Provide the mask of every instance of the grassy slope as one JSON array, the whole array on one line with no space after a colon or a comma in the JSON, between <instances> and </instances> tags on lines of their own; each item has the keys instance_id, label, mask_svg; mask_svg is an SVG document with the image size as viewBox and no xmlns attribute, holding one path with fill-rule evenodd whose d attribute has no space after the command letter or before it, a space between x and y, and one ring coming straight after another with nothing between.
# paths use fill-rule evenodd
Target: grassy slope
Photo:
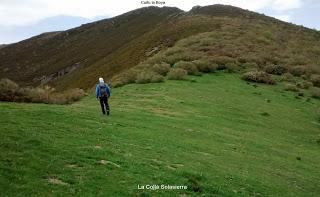
<instances>
[{"instance_id":1,"label":"grassy slope","mask_svg":"<svg viewBox=\"0 0 320 197\"><path fill-rule=\"evenodd\" d=\"M199 186L203 194L217 194L227 196L241 195L246 196L260 195L291 196L315 196L320 193L319 145L316 141L320 138L319 123L315 114L315 109L319 108L320 102L312 99L311 102L294 98L294 93L282 91L280 85L275 87L260 85L256 88L240 80L237 74L217 73L194 78L198 81L194 83L186 81L169 81L160 84L132 85L114 89L111 101L112 113L110 117L101 116L97 102L92 96L70 106L62 106L33 104L0 103L0 121L1 125L0 140L0 189L4 195L24 195L38 194L42 196L73 194L98 195L109 193L120 195L136 194L157 192L164 195L179 193L197 195L190 190L184 191L137 191L137 184L169 184ZM50 176L62 180L69 185L50 184L47 180ZM121 166L98 164L100 160L111 161ZM268 112L271 116L262 116L264 112Z\"/></svg>"},{"instance_id":2,"label":"grassy slope","mask_svg":"<svg viewBox=\"0 0 320 197\"><path fill-rule=\"evenodd\" d=\"M320 51L319 46L320 32L290 24L252 12L231 6L213 5L193 9L189 12L183 12L176 8L160 8L154 7L142 8L113 18L84 25L80 27L61 32L54 32L43 34L21 42L0 49L0 78L9 78L22 85L39 85L41 76L57 75L57 72L74 65L81 65L74 71L52 81L48 84L60 90L76 87L91 89L99 76L109 79L147 59L146 53L157 47L161 50L174 45L177 41L199 33L210 32L221 34L221 39L223 46L223 53L225 49L233 58L238 48L245 48L239 52L245 54L253 59L259 59L259 63L272 62L280 65L282 59L292 59L289 66L304 65L316 65L320 63L319 57ZM219 54L221 46L210 51L216 55L227 55ZM258 49L259 57L251 53L250 49ZM230 34L234 36L228 38ZM225 44L229 40L228 45Z\"/></svg>"}]
</instances>

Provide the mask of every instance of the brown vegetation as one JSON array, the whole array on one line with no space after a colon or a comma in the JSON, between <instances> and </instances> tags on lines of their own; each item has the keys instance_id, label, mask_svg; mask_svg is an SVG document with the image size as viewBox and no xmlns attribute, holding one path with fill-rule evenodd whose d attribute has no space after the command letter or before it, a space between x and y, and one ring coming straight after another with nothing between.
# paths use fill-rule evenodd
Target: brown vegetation
<instances>
[{"instance_id":1,"label":"brown vegetation","mask_svg":"<svg viewBox=\"0 0 320 197\"><path fill-rule=\"evenodd\" d=\"M312 82L313 86L320 87L320 75L316 74L312 75L311 74L310 81Z\"/></svg>"},{"instance_id":2,"label":"brown vegetation","mask_svg":"<svg viewBox=\"0 0 320 197\"><path fill-rule=\"evenodd\" d=\"M218 66L218 65L212 62L211 62L207 59L201 59L193 61L193 64L196 65L197 68L200 72L207 73L215 72L217 70Z\"/></svg>"},{"instance_id":3,"label":"brown vegetation","mask_svg":"<svg viewBox=\"0 0 320 197\"><path fill-rule=\"evenodd\" d=\"M313 87L311 90L311 94L313 98L315 98L320 99L320 88L318 87Z\"/></svg>"},{"instance_id":4,"label":"brown vegetation","mask_svg":"<svg viewBox=\"0 0 320 197\"><path fill-rule=\"evenodd\" d=\"M182 61L178 61L180 62L175 63L173 67L176 68L180 68L184 70L186 70L188 75L201 75L201 74L198 69L197 67L194 63L190 62Z\"/></svg>"},{"instance_id":5,"label":"brown vegetation","mask_svg":"<svg viewBox=\"0 0 320 197\"><path fill-rule=\"evenodd\" d=\"M287 83L289 84L285 84L284 89L284 90L289 91L298 92L299 90L299 89L295 84Z\"/></svg>"},{"instance_id":6,"label":"brown vegetation","mask_svg":"<svg viewBox=\"0 0 320 197\"><path fill-rule=\"evenodd\" d=\"M287 72L288 69L285 67L280 65L276 65L270 64L272 65L268 65L265 67L265 71L270 74L281 75Z\"/></svg>"},{"instance_id":7,"label":"brown vegetation","mask_svg":"<svg viewBox=\"0 0 320 197\"><path fill-rule=\"evenodd\" d=\"M265 72L261 71L250 71L243 74L242 74L241 78L246 81L261 83L271 84L275 84L276 83L274 79L271 77L273 76Z\"/></svg>"},{"instance_id":8,"label":"brown vegetation","mask_svg":"<svg viewBox=\"0 0 320 197\"><path fill-rule=\"evenodd\" d=\"M137 74L135 82L140 84L149 83L154 83L161 82L165 79L164 78L163 76L151 71L144 71Z\"/></svg>"},{"instance_id":9,"label":"brown vegetation","mask_svg":"<svg viewBox=\"0 0 320 197\"><path fill-rule=\"evenodd\" d=\"M27 87L22 88L14 82L8 79L1 79L0 82L0 101L19 102L26 102L54 104L69 104L76 101L80 100L80 99L87 94L81 89L71 89L67 91L61 92L56 92L55 89L48 86L38 87L35 88Z\"/></svg>"},{"instance_id":10,"label":"brown vegetation","mask_svg":"<svg viewBox=\"0 0 320 197\"><path fill-rule=\"evenodd\" d=\"M173 70L172 68L168 74L168 79L175 80L182 80L186 78L187 72L186 70L179 68L173 68Z\"/></svg>"},{"instance_id":11,"label":"brown vegetation","mask_svg":"<svg viewBox=\"0 0 320 197\"><path fill-rule=\"evenodd\" d=\"M178 61L193 62L200 72L211 72L217 69L223 69L229 71L236 71L240 68L252 68L266 71L273 74L279 74L284 72L282 68L287 68L296 76L303 76L307 79L313 74L319 73L320 33L312 30L279 21L275 19L252 12L229 6L213 5L194 9L187 13L175 8L158 8L154 7L142 8L113 18L84 25L67 31L47 33L22 42L6 46L0 50L0 77L7 77L11 79L18 80L29 85L38 85L42 78L50 80L43 80L61 91L70 87L91 88L96 80L97 76L104 76L109 79L117 77L118 79L116 84L125 84L135 82L136 76L130 72L130 76L118 77L118 76L146 60L151 68L156 64L168 63L171 67ZM73 72L69 72L64 75L58 74L66 68L76 68ZM160 74L158 68L153 71L163 76L168 70L168 65ZM283 67L274 67L269 65L280 65Z\"/></svg>"}]
</instances>

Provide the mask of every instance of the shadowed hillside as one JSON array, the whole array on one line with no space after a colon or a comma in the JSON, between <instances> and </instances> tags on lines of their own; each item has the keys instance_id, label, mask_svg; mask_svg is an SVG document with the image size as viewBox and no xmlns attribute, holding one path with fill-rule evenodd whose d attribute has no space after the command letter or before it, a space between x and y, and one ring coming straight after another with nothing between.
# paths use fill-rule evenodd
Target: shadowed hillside
<instances>
[{"instance_id":1,"label":"shadowed hillside","mask_svg":"<svg viewBox=\"0 0 320 197\"><path fill-rule=\"evenodd\" d=\"M46 82L51 78L55 78L66 73L65 71L77 69L87 69L93 64L99 60L106 58L108 63L111 60L106 57L113 53L128 43L136 39L146 32L154 29L157 24L167 19L169 15L180 12L180 10L173 8L165 8L161 9L155 7L139 9L111 19L104 20L84 25L67 31L50 33L43 34L21 42L11 45L0 51L0 67L2 71L0 77L7 77L14 80L19 79L19 82L36 85L41 81Z\"/></svg>"},{"instance_id":2,"label":"shadowed hillside","mask_svg":"<svg viewBox=\"0 0 320 197\"><path fill-rule=\"evenodd\" d=\"M204 55L209 56L230 56L239 60L237 66L246 63L255 63L257 67L262 67L269 63L277 64L284 61L278 58L292 59L284 63L290 66L314 66L320 64L319 56L320 50L317 46L320 39L320 32L279 21L273 18L231 6L217 5L203 7L195 7L189 12L184 12L176 8L160 8L154 7L142 8L117 17L88 24L66 31L43 34L25 41L8 46L0 50L0 67L1 71L0 78L6 77L25 85L33 85L46 84L53 85L59 89L64 89L72 87L89 88L93 86L98 76L104 76L109 79L133 67L169 47L173 46L179 40L202 33L211 32L213 36L219 36L211 48L208 46ZM257 60L242 60L237 56L246 54ZM285 54L281 54L282 49L289 52ZM199 59L204 57L195 57ZM255 56L258 52L259 56Z\"/></svg>"}]
</instances>

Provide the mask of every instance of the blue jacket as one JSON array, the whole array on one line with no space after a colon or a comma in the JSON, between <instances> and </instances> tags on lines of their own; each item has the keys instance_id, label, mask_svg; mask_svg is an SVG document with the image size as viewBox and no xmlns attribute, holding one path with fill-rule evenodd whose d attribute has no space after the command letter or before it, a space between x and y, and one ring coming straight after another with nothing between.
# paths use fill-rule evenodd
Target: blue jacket
<instances>
[{"instance_id":1,"label":"blue jacket","mask_svg":"<svg viewBox=\"0 0 320 197\"><path fill-rule=\"evenodd\" d=\"M101 97L100 86L100 84L97 84L96 87L96 97L99 98ZM110 88L108 84L106 82L105 85L106 91L108 95L109 98L111 96L110 92Z\"/></svg>"}]
</instances>

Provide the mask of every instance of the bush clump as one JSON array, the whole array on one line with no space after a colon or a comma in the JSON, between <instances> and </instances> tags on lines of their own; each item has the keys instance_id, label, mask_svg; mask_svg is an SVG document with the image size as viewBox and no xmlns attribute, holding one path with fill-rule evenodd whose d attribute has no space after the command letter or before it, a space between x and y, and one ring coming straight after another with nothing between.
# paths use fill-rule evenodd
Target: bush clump
<instances>
[{"instance_id":1,"label":"bush clump","mask_svg":"<svg viewBox=\"0 0 320 197\"><path fill-rule=\"evenodd\" d=\"M284 73L281 77L281 81L295 82L293 81L295 81L294 76L290 73Z\"/></svg>"},{"instance_id":2,"label":"bush clump","mask_svg":"<svg viewBox=\"0 0 320 197\"><path fill-rule=\"evenodd\" d=\"M176 53L171 55L165 56L166 57L162 60L164 61L170 64L170 65L174 65L176 63L180 61L192 61L197 59L201 57L197 54L193 52L182 52L180 53Z\"/></svg>"},{"instance_id":3,"label":"bush clump","mask_svg":"<svg viewBox=\"0 0 320 197\"><path fill-rule=\"evenodd\" d=\"M169 72L167 76L168 76L168 79L175 80L184 80L186 78L187 72L186 70L179 68L172 68Z\"/></svg>"},{"instance_id":4,"label":"bush clump","mask_svg":"<svg viewBox=\"0 0 320 197\"><path fill-rule=\"evenodd\" d=\"M247 62L243 63L238 60L240 64L241 63L242 64L241 67L244 68L252 68L250 69L254 68L257 68L258 67L257 63L253 62Z\"/></svg>"},{"instance_id":5,"label":"bush clump","mask_svg":"<svg viewBox=\"0 0 320 197\"><path fill-rule=\"evenodd\" d=\"M219 65L219 66L228 64L229 63L234 63L235 61L236 60L230 57L224 56L219 56L217 57L212 57L211 60L213 62Z\"/></svg>"},{"instance_id":6,"label":"bush clump","mask_svg":"<svg viewBox=\"0 0 320 197\"><path fill-rule=\"evenodd\" d=\"M71 89L67 91L63 92L62 96L63 95L64 95L66 100L66 102L64 103L59 103L62 104L67 104L78 101L84 96L86 95L85 91L84 90L79 88L74 88L76 89ZM57 104L59 104L58 102Z\"/></svg>"},{"instance_id":7,"label":"bush clump","mask_svg":"<svg viewBox=\"0 0 320 197\"><path fill-rule=\"evenodd\" d=\"M293 76L295 76L299 77L307 73L307 70L305 66L294 66L290 68L289 71Z\"/></svg>"},{"instance_id":8,"label":"bush clump","mask_svg":"<svg viewBox=\"0 0 320 197\"><path fill-rule=\"evenodd\" d=\"M170 71L170 67L171 68L169 64L167 63L161 62L163 63L158 64L154 64L152 67L152 69L154 72L160 74L158 75L166 76L166 74Z\"/></svg>"},{"instance_id":9,"label":"bush clump","mask_svg":"<svg viewBox=\"0 0 320 197\"><path fill-rule=\"evenodd\" d=\"M55 89L48 86L38 87L34 88L30 87L24 87L26 88L19 87L19 85L12 81L8 79L0 79L0 100L4 101L15 102L31 102L36 103L59 104L68 104L79 100L87 94L81 89L77 88L62 92L56 92Z\"/></svg>"},{"instance_id":10,"label":"bush clump","mask_svg":"<svg viewBox=\"0 0 320 197\"><path fill-rule=\"evenodd\" d=\"M299 91L298 87L294 84L293 84L287 83L289 84L285 84L284 89L285 91L289 91L298 92Z\"/></svg>"},{"instance_id":11,"label":"bush clump","mask_svg":"<svg viewBox=\"0 0 320 197\"><path fill-rule=\"evenodd\" d=\"M163 76L156 73L152 71L143 71L139 73L136 78L135 82L140 84L151 83L163 82L164 79Z\"/></svg>"},{"instance_id":12,"label":"bush clump","mask_svg":"<svg viewBox=\"0 0 320 197\"><path fill-rule=\"evenodd\" d=\"M135 69L131 69L129 70L124 72L117 76L110 81L112 81L111 85L113 86L111 87L120 87L127 84L134 83L135 83L137 75L139 72Z\"/></svg>"},{"instance_id":13,"label":"bush clump","mask_svg":"<svg viewBox=\"0 0 320 197\"><path fill-rule=\"evenodd\" d=\"M320 75L314 74L315 75L311 75L310 80L312 82L313 86L320 87Z\"/></svg>"},{"instance_id":14,"label":"bush clump","mask_svg":"<svg viewBox=\"0 0 320 197\"><path fill-rule=\"evenodd\" d=\"M273 79L271 75L263 71L250 71L245 73L241 76L241 80L242 79L246 81L256 82L259 83L274 84L276 83L274 79Z\"/></svg>"},{"instance_id":15,"label":"bush clump","mask_svg":"<svg viewBox=\"0 0 320 197\"><path fill-rule=\"evenodd\" d=\"M175 65L174 63L174 68L179 68L187 71L187 74L192 75L200 75L200 73L198 69L194 63L190 62L182 61L177 62Z\"/></svg>"},{"instance_id":16,"label":"bush clump","mask_svg":"<svg viewBox=\"0 0 320 197\"><path fill-rule=\"evenodd\" d=\"M311 96L314 98L320 99L320 88L318 87L313 87L311 90Z\"/></svg>"},{"instance_id":17,"label":"bush clump","mask_svg":"<svg viewBox=\"0 0 320 197\"><path fill-rule=\"evenodd\" d=\"M225 66L226 71L231 73L232 72L238 71L239 69L239 68L236 63L227 63Z\"/></svg>"},{"instance_id":18,"label":"bush clump","mask_svg":"<svg viewBox=\"0 0 320 197\"><path fill-rule=\"evenodd\" d=\"M197 68L200 72L207 73L211 73L216 71L218 67L218 65L209 61L210 60L201 59L200 60L196 60L192 62Z\"/></svg>"},{"instance_id":19,"label":"bush clump","mask_svg":"<svg viewBox=\"0 0 320 197\"><path fill-rule=\"evenodd\" d=\"M270 64L272 65L267 65L265 68L265 72L269 73L270 74L281 75L287 72L289 70L285 67L280 65L276 65Z\"/></svg>"},{"instance_id":20,"label":"bush clump","mask_svg":"<svg viewBox=\"0 0 320 197\"><path fill-rule=\"evenodd\" d=\"M19 87L16 83L8 79L1 79L0 82L0 100L5 101L13 101L15 100L15 96L17 96L17 94Z\"/></svg>"},{"instance_id":21,"label":"bush clump","mask_svg":"<svg viewBox=\"0 0 320 197\"><path fill-rule=\"evenodd\" d=\"M308 81L302 81L300 82L299 82L296 84L298 88L304 89L308 89L314 85L310 82Z\"/></svg>"}]
</instances>

